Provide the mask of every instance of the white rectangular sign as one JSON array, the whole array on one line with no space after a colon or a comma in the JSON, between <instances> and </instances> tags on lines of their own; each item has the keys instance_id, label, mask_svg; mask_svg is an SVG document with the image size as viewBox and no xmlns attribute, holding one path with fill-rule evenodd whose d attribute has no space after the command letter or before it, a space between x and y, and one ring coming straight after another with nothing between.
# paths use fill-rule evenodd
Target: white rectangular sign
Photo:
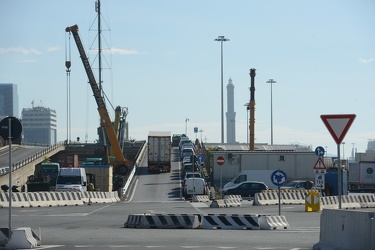
<instances>
[{"instance_id":1,"label":"white rectangular sign","mask_svg":"<svg viewBox=\"0 0 375 250\"><path fill-rule=\"evenodd\" d=\"M323 173L316 173L315 176L315 188L318 189L325 189L325 174Z\"/></svg>"}]
</instances>

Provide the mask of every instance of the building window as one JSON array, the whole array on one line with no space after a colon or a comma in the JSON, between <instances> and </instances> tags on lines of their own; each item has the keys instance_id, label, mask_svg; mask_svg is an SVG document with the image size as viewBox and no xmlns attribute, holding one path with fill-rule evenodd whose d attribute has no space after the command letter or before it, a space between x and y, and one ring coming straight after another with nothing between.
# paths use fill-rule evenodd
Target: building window
<instances>
[{"instance_id":1,"label":"building window","mask_svg":"<svg viewBox=\"0 0 375 250\"><path fill-rule=\"evenodd\" d=\"M285 155L279 155L279 161L285 161Z\"/></svg>"}]
</instances>

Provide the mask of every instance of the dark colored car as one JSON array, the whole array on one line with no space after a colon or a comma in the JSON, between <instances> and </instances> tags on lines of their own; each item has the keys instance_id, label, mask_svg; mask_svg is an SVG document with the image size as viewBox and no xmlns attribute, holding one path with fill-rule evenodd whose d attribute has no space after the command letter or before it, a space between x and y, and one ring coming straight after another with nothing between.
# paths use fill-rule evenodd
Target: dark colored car
<instances>
[{"instance_id":1,"label":"dark colored car","mask_svg":"<svg viewBox=\"0 0 375 250\"><path fill-rule=\"evenodd\" d=\"M285 184L284 186L280 187L281 189L286 190L307 190L314 189L314 182L305 180L293 180L295 181L290 181Z\"/></svg>"},{"instance_id":2,"label":"dark colored car","mask_svg":"<svg viewBox=\"0 0 375 250\"><path fill-rule=\"evenodd\" d=\"M254 197L255 193L259 193L263 190L267 190L269 189L267 185L262 182L252 181L245 181L236 186L228 188L229 189L223 189L222 192L223 195L240 195L243 197Z\"/></svg>"}]
</instances>

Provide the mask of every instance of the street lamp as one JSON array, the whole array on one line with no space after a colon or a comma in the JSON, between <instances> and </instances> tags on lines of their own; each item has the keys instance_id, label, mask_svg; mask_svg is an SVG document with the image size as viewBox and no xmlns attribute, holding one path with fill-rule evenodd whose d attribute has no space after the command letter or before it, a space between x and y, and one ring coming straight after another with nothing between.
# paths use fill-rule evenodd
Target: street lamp
<instances>
[{"instance_id":1,"label":"street lamp","mask_svg":"<svg viewBox=\"0 0 375 250\"><path fill-rule=\"evenodd\" d=\"M201 134L201 139L200 143L202 144L203 140L202 142L202 132L204 132L201 128L199 131Z\"/></svg>"},{"instance_id":2,"label":"street lamp","mask_svg":"<svg viewBox=\"0 0 375 250\"><path fill-rule=\"evenodd\" d=\"M187 137L187 123L189 120L187 117L185 120L186 125L185 123L185 134Z\"/></svg>"},{"instance_id":3,"label":"street lamp","mask_svg":"<svg viewBox=\"0 0 375 250\"><path fill-rule=\"evenodd\" d=\"M270 83L271 85L271 145L273 145L273 102L272 98L273 100L272 95L272 84L277 82L272 79L270 79L265 83Z\"/></svg>"},{"instance_id":4,"label":"street lamp","mask_svg":"<svg viewBox=\"0 0 375 250\"><path fill-rule=\"evenodd\" d=\"M224 112L223 95L223 42L228 41L230 40L224 37L226 36L218 36L218 38L214 40L217 41L219 41L221 44L221 143L224 143Z\"/></svg>"}]
</instances>

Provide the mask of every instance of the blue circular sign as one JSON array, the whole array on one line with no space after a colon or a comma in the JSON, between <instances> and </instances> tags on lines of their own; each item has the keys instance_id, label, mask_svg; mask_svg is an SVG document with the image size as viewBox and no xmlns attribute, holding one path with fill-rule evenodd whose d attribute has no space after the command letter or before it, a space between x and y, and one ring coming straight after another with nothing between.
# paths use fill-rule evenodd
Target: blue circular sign
<instances>
[{"instance_id":1,"label":"blue circular sign","mask_svg":"<svg viewBox=\"0 0 375 250\"><path fill-rule=\"evenodd\" d=\"M283 186L287 181L287 176L285 172L281 170L275 170L271 175L271 180L274 185L279 186Z\"/></svg>"},{"instance_id":2,"label":"blue circular sign","mask_svg":"<svg viewBox=\"0 0 375 250\"><path fill-rule=\"evenodd\" d=\"M196 157L198 158L197 159L198 163L200 163L204 162L204 156L200 155Z\"/></svg>"},{"instance_id":3,"label":"blue circular sign","mask_svg":"<svg viewBox=\"0 0 375 250\"><path fill-rule=\"evenodd\" d=\"M318 146L315 150L315 154L320 157L320 156L324 156L325 152L325 150L322 146Z\"/></svg>"}]
</instances>

